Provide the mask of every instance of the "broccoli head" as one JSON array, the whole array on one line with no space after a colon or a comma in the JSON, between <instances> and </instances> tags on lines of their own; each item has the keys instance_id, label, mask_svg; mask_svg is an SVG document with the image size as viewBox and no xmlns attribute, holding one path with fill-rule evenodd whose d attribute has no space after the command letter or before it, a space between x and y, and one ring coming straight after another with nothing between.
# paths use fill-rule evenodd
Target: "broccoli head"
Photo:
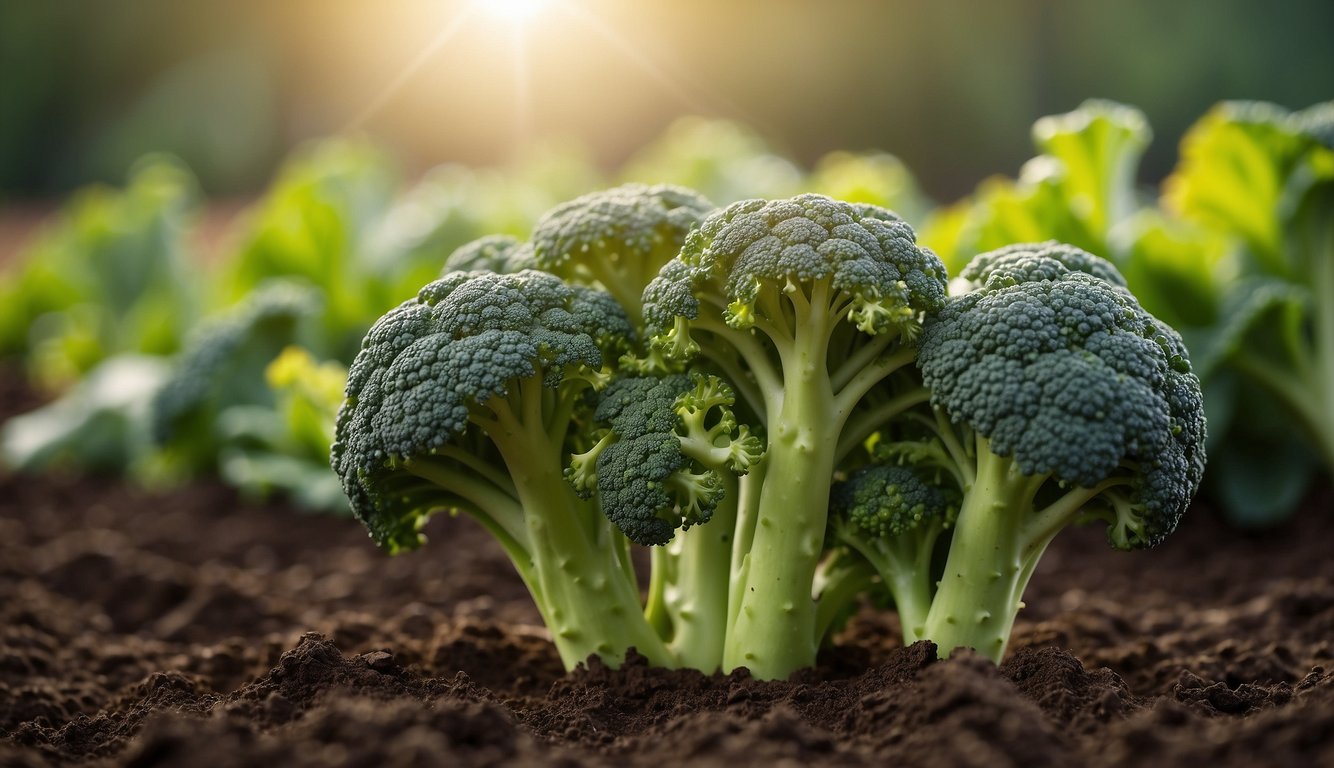
<instances>
[{"instance_id":1,"label":"broccoli head","mask_svg":"<svg viewBox=\"0 0 1334 768\"><path fill-rule=\"evenodd\" d=\"M331 460L355 512L377 541L394 551L421 545L421 525L436 510L456 510L471 515L499 540L528 586L569 668L595 654L615 665L632 646L659 664L671 662L667 651L644 617L626 547L593 501L579 498L563 478L563 457L577 437L576 424L590 417L590 390L605 383L604 360L615 360L632 338L633 329L613 298L592 288L568 285L551 274L530 270L509 274L456 271L423 287L417 296L383 316L371 329L349 371L345 402L339 412Z\"/></svg>"},{"instance_id":2,"label":"broccoli head","mask_svg":"<svg viewBox=\"0 0 1334 768\"><path fill-rule=\"evenodd\" d=\"M925 432L914 451L911 440L892 442L893 452L950 471L963 494L945 572L925 623L925 634L945 652L965 644L1000 659L1025 586L1047 544L1063 527L1089 518L1106 521L1111 545L1123 549L1154 546L1173 531L1198 486L1204 470L1205 421L1200 387L1179 334L1143 310L1122 284L1095 276L1113 269L1089 254L1075 254L1043 244L980 256L966 271L976 289L954 298L924 325L917 363L935 413L913 422Z\"/></svg>"},{"instance_id":3,"label":"broccoli head","mask_svg":"<svg viewBox=\"0 0 1334 768\"><path fill-rule=\"evenodd\" d=\"M632 331L615 304L592 295L591 289L568 285L546 273L526 271L510 275L479 272L451 274L422 288L418 295L385 315L373 326L349 372L345 403L339 414L332 458L357 514L380 543L396 548L416 546L420 524L435 507L430 496L407 506L394 481L381 489L381 481L392 480L405 462L430 456L464 436L477 421L487 427L523 416L521 382L533 381L546 389L559 390L570 379L588 382L602 366L605 352L617 353ZM499 429L489 432L493 440L506 433Z\"/></svg>"},{"instance_id":4,"label":"broccoli head","mask_svg":"<svg viewBox=\"0 0 1334 768\"><path fill-rule=\"evenodd\" d=\"M999 456L1010 457L1022 476L1049 476L1060 482L1089 488L1122 476L1129 517L1117 514L1112 534L1116 547L1153 546L1172 531L1199 484L1203 471L1205 425L1198 383L1179 335L1144 311L1126 290L1094 274L1114 269L1107 261L1101 270L1075 259L1063 264L1036 247L1028 252L1010 248L1004 258L978 257L989 266L965 270L981 282L981 287L954 300L928 323L921 341L918 363L933 403L967 426Z\"/></svg>"},{"instance_id":5,"label":"broccoli head","mask_svg":"<svg viewBox=\"0 0 1334 768\"><path fill-rule=\"evenodd\" d=\"M538 268L577 282L597 284L613 295L633 321L638 322L642 292L661 266L676 256L688 232L713 210L714 205L694 190L668 185L627 184L613 189L588 194L557 206L543 216L534 228L532 238L534 262Z\"/></svg>"},{"instance_id":6,"label":"broccoli head","mask_svg":"<svg viewBox=\"0 0 1334 768\"><path fill-rule=\"evenodd\" d=\"M783 676L814 659L818 623L812 593L826 526L830 484L839 459L847 448L912 404L891 395L865 399L899 371L910 369L923 318L945 303L945 270L935 254L917 246L912 228L887 209L809 194L786 200L741 201L713 214L688 235L680 253L644 291L644 314L654 350L669 358L701 357L725 375L767 434L766 469L758 495L759 522L738 534L738 553L764 551L765 557L740 564L736 626L724 667L746 666L759 676Z\"/></svg>"},{"instance_id":7,"label":"broccoli head","mask_svg":"<svg viewBox=\"0 0 1334 768\"><path fill-rule=\"evenodd\" d=\"M937 542L941 534L953 526L959 505L959 489L934 482L920 467L878 463L861 467L844 480L834 485L831 492L829 534L833 544L846 547L858 553L869 562L892 597L898 612L906 643L922 639L936 576L932 562Z\"/></svg>"}]
</instances>

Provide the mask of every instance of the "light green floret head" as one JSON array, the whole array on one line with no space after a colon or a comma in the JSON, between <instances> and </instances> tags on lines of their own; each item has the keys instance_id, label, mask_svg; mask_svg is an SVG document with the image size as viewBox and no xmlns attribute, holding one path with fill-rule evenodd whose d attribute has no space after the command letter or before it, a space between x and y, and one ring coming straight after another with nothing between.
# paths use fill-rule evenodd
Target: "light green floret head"
<instances>
[{"instance_id":1,"label":"light green floret head","mask_svg":"<svg viewBox=\"0 0 1334 768\"><path fill-rule=\"evenodd\" d=\"M548 389L557 390L567 380L596 378L605 361L620 355L634 332L616 303L593 289L567 285L552 275L531 270L508 275L477 272L451 274L423 287L417 297L390 311L370 329L349 371L346 398L338 416L331 460L357 515L380 544L396 550L420 544L419 528L431 512L444 506L437 488L416 483L397 472L404 463L454 444L476 450L480 444L469 436L472 417L495 400L507 397L518 381L538 377Z\"/></svg>"},{"instance_id":2,"label":"light green floret head","mask_svg":"<svg viewBox=\"0 0 1334 768\"><path fill-rule=\"evenodd\" d=\"M606 516L632 541L646 546L667 543L677 530L707 522L726 495L725 473L743 475L763 457L764 443L744 425L738 425L731 408L736 399L730 387L716 376L679 374L660 377L636 377L619 379L602 392L594 420L608 428L593 450L574 456L566 475L578 492L589 496L596 490Z\"/></svg>"},{"instance_id":3,"label":"light green floret head","mask_svg":"<svg viewBox=\"0 0 1334 768\"><path fill-rule=\"evenodd\" d=\"M662 335L681 330L678 319L691 320L699 316L698 294L707 286L717 287L727 302L726 323L736 329L751 327L756 320L757 300L765 290L783 291L828 280L841 315L864 333L875 334L894 329L909 337L915 336L923 313L937 310L944 302L945 267L934 253L917 245L913 230L894 213L872 205L844 203L821 195L809 194L778 201L752 200L738 202L712 215L688 237L677 260L667 265L644 293L644 313L651 330Z\"/></svg>"},{"instance_id":4,"label":"light green floret head","mask_svg":"<svg viewBox=\"0 0 1334 768\"><path fill-rule=\"evenodd\" d=\"M456 249L446 260L441 276L454 272L486 271L504 274L514 273L527 269L537 269L531 246L510 235L488 235L469 242Z\"/></svg>"},{"instance_id":5,"label":"light green floret head","mask_svg":"<svg viewBox=\"0 0 1334 768\"><path fill-rule=\"evenodd\" d=\"M1091 488L1116 475L1128 478L1129 492L1102 496L1112 544L1122 549L1156 545L1173 530L1199 484L1203 472L1205 425L1201 391L1179 334L1143 310L1131 294L1115 284L1070 267L1034 246L1030 252L1013 251L1004 258L979 257L986 266L971 270L979 288L954 299L927 322L920 342L918 363L933 403L989 441L992 453L1011 458L1026 477L1049 476L1059 483Z\"/></svg>"},{"instance_id":6,"label":"light green floret head","mask_svg":"<svg viewBox=\"0 0 1334 768\"><path fill-rule=\"evenodd\" d=\"M542 216L531 235L536 267L576 282L595 283L616 297L632 318L637 318L643 288L657 273L660 267L676 256L689 231L714 209L713 204L697 192L683 187L667 185L626 184L618 187L585 195L559 205Z\"/></svg>"}]
</instances>

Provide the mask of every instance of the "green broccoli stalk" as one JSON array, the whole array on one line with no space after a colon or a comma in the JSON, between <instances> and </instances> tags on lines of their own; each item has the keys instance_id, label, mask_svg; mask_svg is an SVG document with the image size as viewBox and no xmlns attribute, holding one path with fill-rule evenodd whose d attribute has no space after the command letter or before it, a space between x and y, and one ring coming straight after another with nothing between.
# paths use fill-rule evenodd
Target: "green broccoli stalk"
<instances>
[{"instance_id":1,"label":"green broccoli stalk","mask_svg":"<svg viewBox=\"0 0 1334 768\"><path fill-rule=\"evenodd\" d=\"M1106 521L1112 547L1127 549L1154 546L1175 529L1203 474L1205 425L1200 387L1178 334L1148 314L1122 286L1095 276L1109 270L1087 254L1040 245L981 256L965 274L973 287L926 320L919 346L918 366L934 407L911 418L926 436L898 443L891 449L912 457L918 467L936 466L958 479L962 497L943 574L925 620L923 636L936 642L942 655L957 647L971 647L998 662L1003 654L1026 586L1049 542L1065 527L1084 520Z\"/></svg>"},{"instance_id":2,"label":"green broccoli stalk","mask_svg":"<svg viewBox=\"0 0 1334 768\"><path fill-rule=\"evenodd\" d=\"M659 377L632 377L616 380L602 393L594 419L608 429L590 450L574 456L566 477L585 495L597 494L604 513L634 543L656 546L646 614L678 661L688 667L709 671L721 666L726 628L732 540L738 513L738 476L745 475L762 459L764 443L738 422L731 409L735 398L729 386L715 376L678 374Z\"/></svg>"},{"instance_id":3,"label":"green broccoli stalk","mask_svg":"<svg viewBox=\"0 0 1334 768\"><path fill-rule=\"evenodd\" d=\"M603 363L621 353L634 332L623 313L607 293L566 284L545 272L523 271L510 275L476 272L456 272L425 286L417 297L390 311L373 326L349 372L346 399L338 417L332 460L355 512L378 542L393 551L419 546L424 520L439 509L464 511L482 524L504 547L530 591L568 669L595 654L614 666L632 646L656 665L673 666L672 656L644 617L626 541L593 501L580 498L564 478L564 460L577 436L591 390L605 381Z\"/></svg>"},{"instance_id":4,"label":"green broccoli stalk","mask_svg":"<svg viewBox=\"0 0 1334 768\"><path fill-rule=\"evenodd\" d=\"M765 427L768 439L764 478L753 510L737 526L732 583L736 599L731 605L724 669L746 666L758 677L782 677L814 662L819 624L812 590L824 540L830 487L845 426L865 395L896 371L911 366L915 352L912 345L924 313L938 310L944 301L944 268L935 254L917 247L912 230L894 214L872 206L847 204L816 194L781 201L745 200L714 214L688 236L679 256L667 264L644 292L644 315L656 349L669 358L685 359L699 354L723 373ZM892 407L875 414L882 422L896 415Z\"/></svg>"},{"instance_id":5,"label":"green broccoli stalk","mask_svg":"<svg viewBox=\"0 0 1334 768\"><path fill-rule=\"evenodd\" d=\"M688 232L713 210L713 204L692 189L667 185L630 184L588 194L554 207L539 220L532 233L532 249L536 267L573 282L601 287L616 299L637 329L641 324L641 300L644 287L656 276L661 266L677 255Z\"/></svg>"},{"instance_id":6,"label":"green broccoli stalk","mask_svg":"<svg viewBox=\"0 0 1334 768\"><path fill-rule=\"evenodd\" d=\"M892 597L902 626L905 645L925 638L927 616L934 593L933 555L941 535L952 527L958 510L958 489L929 483L919 468L886 464L874 464L860 468L846 480L835 485L830 499L831 539L855 551L869 562Z\"/></svg>"}]
</instances>

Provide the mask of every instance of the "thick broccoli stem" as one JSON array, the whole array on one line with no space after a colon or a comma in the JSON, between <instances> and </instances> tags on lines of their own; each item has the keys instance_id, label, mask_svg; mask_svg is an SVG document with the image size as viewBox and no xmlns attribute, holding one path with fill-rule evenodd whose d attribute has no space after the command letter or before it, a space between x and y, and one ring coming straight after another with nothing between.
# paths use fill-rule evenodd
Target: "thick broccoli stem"
<instances>
[{"instance_id":1,"label":"thick broccoli stem","mask_svg":"<svg viewBox=\"0 0 1334 768\"><path fill-rule=\"evenodd\" d=\"M942 658L958 647L971 647L998 664L1003 655L1018 611L1022 606L1020 598L1046 542L1034 542L1036 548L1028 541L1026 526L1032 510L1032 497L1036 490L1034 478L1021 475L1011 459L993 454L985 437L977 437L976 473L972 487L967 489L957 519L943 576L926 617L923 636L935 642Z\"/></svg>"},{"instance_id":2,"label":"thick broccoli stem","mask_svg":"<svg viewBox=\"0 0 1334 768\"><path fill-rule=\"evenodd\" d=\"M720 587L728 583L731 571L732 542L737 521L737 482L734 476L726 475L727 495L714 511L709 522L679 533L664 547L671 564L671 576L663 588L663 601L672 626L668 646L680 665L708 672L719 669L723 660L724 641L728 622L728 592Z\"/></svg>"},{"instance_id":3,"label":"thick broccoli stem","mask_svg":"<svg viewBox=\"0 0 1334 768\"><path fill-rule=\"evenodd\" d=\"M1048 545L1060 531L1074 523L1089 502L1117 486L1129 484L1130 477L1117 472L1092 487L1072 486L1040 510L1033 504L1040 490L1054 481L1049 475L1024 476L1012 458L994 455L986 438L975 434L976 460L971 471L961 473L971 481L964 487L964 499L953 529L946 565L918 638L935 641L942 659L957 647L971 647L998 664L1003 656L1028 583ZM1113 509L1098 515L1114 525L1118 517Z\"/></svg>"},{"instance_id":4,"label":"thick broccoli stem","mask_svg":"<svg viewBox=\"0 0 1334 768\"><path fill-rule=\"evenodd\" d=\"M536 377L521 382L518 409L499 403L491 404L497 423L489 432L512 475L524 513L540 610L566 669L570 669L595 654L614 667L623 661L627 649L634 648L656 666L676 666L673 657L643 615L637 584L626 577L613 528L592 504L579 499L564 478L561 445L551 443L540 409L543 396L541 380Z\"/></svg>"},{"instance_id":5,"label":"thick broccoli stem","mask_svg":"<svg viewBox=\"0 0 1334 768\"><path fill-rule=\"evenodd\" d=\"M770 418L766 476L739 604L732 607L734 619L724 655L724 670L745 666L758 678L784 678L796 669L813 665L817 648L815 635L816 613L811 588L821 552L827 516L829 485L833 472L840 424L835 423L832 388L826 371L824 343L828 337L823 322L811 322L807 327L797 324L798 334L790 354L784 356L782 403L776 418Z\"/></svg>"}]
</instances>

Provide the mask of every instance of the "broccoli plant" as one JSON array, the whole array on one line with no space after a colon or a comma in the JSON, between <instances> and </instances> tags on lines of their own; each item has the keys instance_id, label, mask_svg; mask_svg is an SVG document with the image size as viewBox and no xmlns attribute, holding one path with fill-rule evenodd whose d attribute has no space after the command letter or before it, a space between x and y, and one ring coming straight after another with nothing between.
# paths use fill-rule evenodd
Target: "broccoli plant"
<instances>
[{"instance_id":1,"label":"broccoli plant","mask_svg":"<svg viewBox=\"0 0 1334 768\"><path fill-rule=\"evenodd\" d=\"M222 414L239 407L263 406L272 410L275 396L265 379L265 369L289 345L305 341L321 308L319 293L303 284L274 280L264 284L231 309L201 324L172 363L170 375L153 394L150 408L153 440L162 448L162 471L174 474L215 473L232 428Z\"/></svg>"},{"instance_id":2,"label":"broccoli plant","mask_svg":"<svg viewBox=\"0 0 1334 768\"><path fill-rule=\"evenodd\" d=\"M331 459L355 513L391 551L418 546L424 521L439 509L470 514L499 540L534 597L567 667L595 654L616 665L633 646L656 664L730 670L744 666L759 678L781 677L813 663L818 645L878 579L897 604L907 640L932 639L945 651L968 644L999 660L1025 585L1042 551L1060 529L1079 520L1104 519L1116 547L1150 546L1171 531L1199 481L1205 453L1200 390L1178 335L1140 308L1111 263L1058 242L1015 246L979 256L954 284L964 294L948 300L944 266L900 218L885 209L813 195L739 202L699 220L698 197L634 186L589 196L548 214L531 243L485 237L454 253L443 276L375 324L350 370ZM651 546L647 599L642 603L630 545ZM678 255L662 262L673 242L682 242ZM630 288L648 279L640 299Z\"/></svg>"},{"instance_id":3,"label":"broccoli plant","mask_svg":"<svg viewBox=\"0 0 1334 768\"><path fill-rule=\"evenodd\" d=\"M680 254L666 265L644 292L644 313L656 349L670 359L700 358L723 373L765 430L768 439L763 471L749 475L741 494L755 499L745 505L735 530L731 604L723 667L745 666L760 677L781 677L814 661L821 626L812 594L825 534L830 487L849 420L871 390L914 362L914 345L924 314L940 309L945 299L945 273L938 257L917 245L911 228L884 208L844 203L816 194L779 201L744 200L714 214L688 236ZM861 421L888 420L915 401L887 398L888 406L858 415Z\"/></svg>"},{"instance_id":4,"label":"broccoli plant","mask_svg":"<svg viewBox=\"0 0 1334 768\"><path fill-rule=\"evenodd\" d=\"M1154 546L1173 531L1199 484L1204 468L1205 421L1200 386L1179 335L1142 309L1109 264L1073 247L1041 244L981 255L964 270L961 284L968 289L925 320L917 362L932 405L885 429L876 450L920 472L933 470L961 494L944 568L924 617L920 609L922 585L894 592L910 612L904 623L905 639L933 639L942 654L967 645L998 662L1003 654L1027 584L1048 544L1061 530L1080 521L1101 520L1107 524L1110 543L1119 550ZM892 477L898 489L878 505L863 499L867 483L888 483L870 472L854 479L847 517L864 543L892 563L880 571L893 589L898 570L922 567L926 542L952 515L917 474ZM917 513L929 522L906 524Z\"/></svg>"},{"instance_id":5,"label":"broccoli plant","mask_svg":"<svg viewBox=\"0 0 1334 768\"><path fill-rule=\"evenodd\" d=\"M368 526L374 539L392 551L417 547L422 541L421 528L429 515L441 509L469 513L500 541L533 596L565 664L571 667L594 653L615 664L632 646L656 664L672 665L672 656L643 615L626 540L593 500L581 498L564 478L565 457L578 448L591 392L606 381L604 366L624 352L634 332L622 309L606 294L532 270L509 275L458 271L425 286L416 297L393 309L374 325L350 369L345 402L338 415L332 461L358 518Z\"/></svg>"},{"instance_id":6,"label":"broccoli plant","mask_svg":"<svg viewBox=\"0 0 1334 768\"><path fill-rule=\"evenodd\" d=\"M830 501L830 539L835 543L855 551L872 567L891 596L900 620L905 644L925 639L927 615L934 595L935 573L933 560L940 537L953 527L959 504L958 486L936 482L923 470L911 465L877 463L861 467L833 488Z\"/></svg>"}]
</instances>

